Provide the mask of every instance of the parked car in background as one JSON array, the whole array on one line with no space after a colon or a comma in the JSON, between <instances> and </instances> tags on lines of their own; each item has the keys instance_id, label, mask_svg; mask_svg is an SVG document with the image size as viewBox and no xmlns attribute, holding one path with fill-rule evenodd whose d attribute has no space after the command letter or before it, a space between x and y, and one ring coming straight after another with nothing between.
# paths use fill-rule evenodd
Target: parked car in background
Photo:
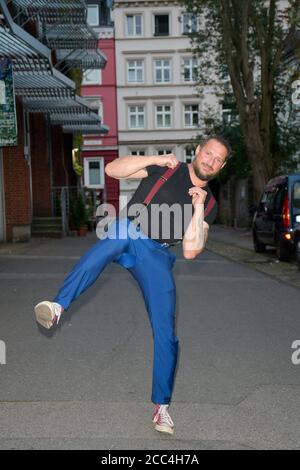
<instances>
[{"instance_id":1,"label":"parked car in background","mask_svg":"<svg viewBox=\"0 0 300 470\"><path fill-rule=\"evenodd\" d=\"M295 238L296 252L296 256L297 264L300 271L300 223L299 223L296 228L295 233Z\"/></svg>"},{"instance_id":2,"label":"parked car in background","mask_svg":"<svg viewBox=\"0 0 300 470\"><path fill-rule=\"evenodd\" d=\"M279 176L270 180L266 186L258 206L255 212L253 222L253 239L255 251L260 253L265 251L266 246L274 246L279 260L284 261L288 261L290 257L295 255L300 267L300 174Z\"/></svg>"}]
</instances>

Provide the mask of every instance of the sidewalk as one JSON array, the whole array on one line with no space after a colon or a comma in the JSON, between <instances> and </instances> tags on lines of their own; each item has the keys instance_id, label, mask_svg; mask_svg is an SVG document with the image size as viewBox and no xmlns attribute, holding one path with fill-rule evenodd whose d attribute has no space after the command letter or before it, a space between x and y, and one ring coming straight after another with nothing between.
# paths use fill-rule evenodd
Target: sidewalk
<instances>
[{"instance_id":1,"label":"sidewalk","mask_svg":"<svg viewBox=\"0 0 300 470\"><path fill-rule=\"evenodd\" d=\"M300 288L300 273L296 263L292 258L289 262L282 262L277 259L274 249L268 246L265 253L255 253L253 245L251 229L237 229L221 225L214 225L210 228L208 241L206 247L209 251L222 256L230 260L249 266L254 269L280 281L284 282L294 287Z\"/></svg>"},{"instance_id":2,"label":"sidewalk","mask_svg":"<svg viewBox=\"0 0 300 470\"><path fill-rule=\"evenodd\" d=\"M219 224L211 226L209 233L209 239L213 240L231 245L236 246L249 250L253 251L252 231L250 228L246 228L234 229L233 227L229 227L224 225Z\"/></svg>"},{"instance_id":3,"label":"sidewalk","mask_svg":"<svg viewBox=\"0 0 300 470\"><path fill-rule=\"evenodd\" d=\"M22 254L27 255L42 255L46 253L48 255L77 256L81 254L83 250L98 240L95 233L88 232L87 237L65 237L61 239L43 238L32 238L28 243L0 243L0 255L18 255ZM214 225L210 228L209 239L218 242L228 245L236 246L253 251L252 236L251 229L236 229L222 225Z\"/></svg>"},{"instance_id":4,"label":"sidewalk","mask_svg":"<svg viewBox=\"0 0 300 470\"><path fill-rule=\"evenodd\" d=\"M223 225L217 225L210 226L208 241L206 245L206 249L211 252L238 263L243 264L280 281L282 281L294 287L300 288L300 273L296 264L292 259L290 262L279 262L272 248L267 248L266 253L259 254L254 251L252 237L252 233L251 229L237 229ZM87 237L65 237L60 239L44 238L33 238L27 243L16 243L0 244L0 257L11 257L46 258L78 260L88 248L92 246L97 240L96 232L88 232ZM171 249L176 253L178 260L183 258L181 245Z\"/></svg>"}]
</instances>

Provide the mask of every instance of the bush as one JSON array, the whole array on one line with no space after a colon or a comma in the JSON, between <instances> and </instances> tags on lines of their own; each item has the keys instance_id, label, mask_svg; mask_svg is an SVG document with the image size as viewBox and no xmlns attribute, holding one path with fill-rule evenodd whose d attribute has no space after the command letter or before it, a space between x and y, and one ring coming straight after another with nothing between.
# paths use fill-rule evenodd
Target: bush
<instances>
[{"instance_id":1,"label":"bush","mask_svg":"<svg viewBox=\"0 0 300 470\"><path fill-rule=\"evenodd\" d=\"M77 195L79 196L73 197L71 198L70 203L70 219L69 221L71 229L78 229L87 225L88 221L88 213L85 206L84 200L81 194Z\"/></svg>"}]
</instances>

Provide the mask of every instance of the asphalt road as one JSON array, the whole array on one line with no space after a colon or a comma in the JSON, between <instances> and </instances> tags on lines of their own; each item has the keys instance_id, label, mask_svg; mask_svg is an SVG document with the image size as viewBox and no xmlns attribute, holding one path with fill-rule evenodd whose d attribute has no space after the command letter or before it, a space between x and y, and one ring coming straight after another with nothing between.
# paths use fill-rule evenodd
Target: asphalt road
<instances>
[{"instance_id":1,"label":"asphalt road","mask_svg":"<svg viewBox=\"0 0 300 470\"><path fill-rule=\"evenodd\" d=\"M151 422L152 337L145 308L138 286L127 271L116 265L110 265L96 283L76 301L65 315L59 327L48 332L34 323L33 306L39 301L53 298L60 284L78 258L95 239L91 234L87 239L70 238L33 243L28 249L11 254L0 254L0 339L6 344L6 364L0 365L0 449L284 449L300 449L300 367L292 364L292 343L300 338L299 315L299 290L248 267L207 251L194 261L183 260L177 248L178 259L175 270L177 286L177 330L181 347L174 395L170 411L175 424L175 436L164 436L154 431Z\"/></svg>"}]
</instances>

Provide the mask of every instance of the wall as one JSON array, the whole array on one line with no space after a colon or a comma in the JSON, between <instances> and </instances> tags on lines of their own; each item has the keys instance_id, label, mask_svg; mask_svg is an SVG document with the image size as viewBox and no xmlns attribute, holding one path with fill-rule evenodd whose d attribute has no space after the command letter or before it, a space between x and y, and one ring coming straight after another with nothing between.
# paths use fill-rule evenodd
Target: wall
<instances>
[{"instance_id":1,"label":"wall","mask_svg":"<svg viewBox=\"0 0 300 470\"><path fill-rule=\"evenodd\" d=\"M48 146L50 139L48 133L46 115L39 113L30 114L31 155L32 163L32 176L33 198L33 216L36 217L52 216L51 187L51 162L49 156Z\"/></svg>"},{"instance_id":2,"label":"wall","mask_svg":"<svg viewBox=\"0 0 300 470\"><path fill-rule=\"evenodd\" d=\"M23 121L23 108L21 102L17 99L16 103L17 107L18 139L18 145L14 147L7 147L3 148L3 173L5 198L6 230L6 238L7 242L14 241L27 241L30 237L31 215L30 190L30 169L24 157L24 144Z\"/></svg>"}]
</instances>

